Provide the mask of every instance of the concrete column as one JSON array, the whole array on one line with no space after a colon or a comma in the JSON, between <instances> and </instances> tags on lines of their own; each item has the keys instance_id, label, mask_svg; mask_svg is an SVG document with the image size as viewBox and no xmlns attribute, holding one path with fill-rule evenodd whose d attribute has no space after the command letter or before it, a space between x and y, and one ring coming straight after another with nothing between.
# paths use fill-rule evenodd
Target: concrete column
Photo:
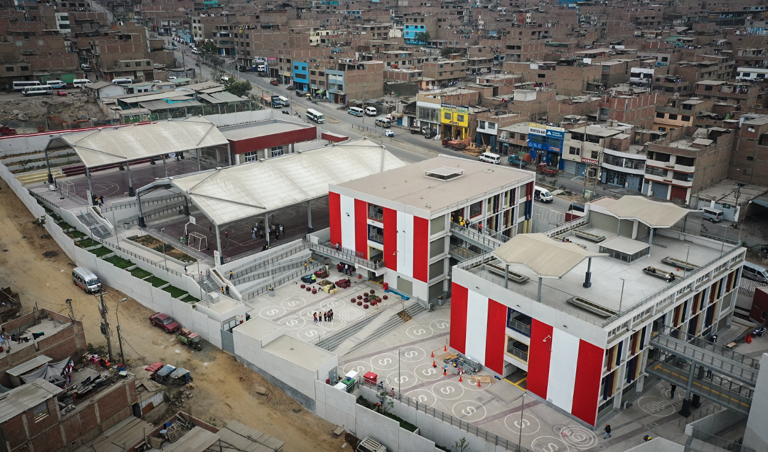
<instances>
[{"instance_id":1,"label":"concrete column","mask_svg":"<svg viewBox=\"0 0 768 452\"><path fill-rule=\"evenodd\" d=\"M640 221L636 220L633 222L633 226L632 235L631 237L633 240L636 239L638 231L639 222Z\"/></svg>"},{"instance_id":2,"label":"concrete column","mask_svg":"<svg viewBox=\"0 0 768 452\"><path fill-rule=\"evenodd\" d=\"M144 220L141 203L140 192L137 192L136 194L138 209L139 207L139 212L138 223L140 228L142 228L146 227L146 224Z\"/></svg>"},{"instance_id":3,"label":"concrete column","mask_svg":"<svg viewBox=\"0 0 768 452\"><path fill-rule=\"evenodd\" d=\"M163 153L162 158L163 164L165 176L167 178L168 176L166 162L166 155L164 154Z\"/></svg>"},{"instance_id":4,"label":"concrete column","mask_svg":"<svg viewBox=\"0 0 768 452\"><path fill-rule=\"evenodd\" d=\"M240 156L241 155L237 154L235 156L235 165L240 165Z\"/></svg>"},{"instance_id":5,"label":"concrete column","mask_svg":"<svg viewBox=\"0 0 768 452\"><path fill-rule=\"evenodd\" d=\"M652 245L652 243L654 232L654 228L650 228L649 237L648 245Z\"/></svg>"},{"instance_id":6,"label":"concrete column","mask_svg":"<svg viewBox=\"0 0 768 452\"><path fill-rule=\"evenodd\" d=\"M49 161L48 152L48 148L46 145L45 152L45 158L47 170L48 184L50 185L54 183L54 181L51 170Z\"/></svg>"},{"instance_id":7,"label":"concrete column","mask_svg":"<svg viewBox=\"0 0 768 452\"><path fill-rule=\"evenodd\" d=\"M88 185L90 193L90 198L88 201L88 205L93 205L93 197L94 195L93 190L91 177L89 169L86 166L86 174L88 182Z\"/></svg>"},{"instance_id":8,"label":"concrete column","mask_svg":"<svg viewBox=\"0 0 768 452\"><path fill-rule=\"evenodd\" d=\"M542 279L540 276L538 279L538 284L537 301L540 302L541 302L542 284Z\"/></svg>"},{"instance_id":9,"label":"concrete column","mask_svg":"<svg viewBox=\"0 0 768 452\"><path fill-rule=\"evenodd\" d=\"M228 141L227 146L227 154L229 166L232 166L232 162L231 153L230 144Z\"/></svg>"},{"instance_id":10,"label":"concrete column","mask_svg":"<svg viewBox=\"0 0 768 452\"><path fill-rule=\"evenodd\" d=\"M314 229L312 225L312 218L311 205L311 201L307 201L308 229L308 233L310 233L314 232Z\"/></svg>"},{"instance_id":11,"label":"concrete column","mask_svg":"<svg viewBox=\"0 0 768 452\"><path fill-rule=\"evenodd\" d=\"M198 171L201 171L201 152L200 148L197 148L197 155Z\"/></svg>"},{"instance_id":12,"label":"concrete column","mask_svg":"<svg viewBox=\"0 0 768 452\"><path fill-rule=\"evenodd\" d=\"M130 172L130 167L129 162L126 162L126 167L128 178L129 185L129 189L128 196L131 197L135 196L135 191L132 182L132 180Z\"/></svg>"},{"instance_id":13,"label":"concrete column","mask_svg":"<svg viewBox=\"0 0 768 452\"><path fill-rule=\"evenodd\" d=\"M269 246L270 242L270 235L269 224L268 220L269 214L265 212L265 219L264 223L265 227L265 238L267 246Z\"/></svg>"},{"instance_id":14,"label":"concrete column","mask_svg":"<svg viewBox=\"0 0 768 452\"><path fill-rule=\"evenodd\" d=\"M617 233L616 231L617 236L620 236L621 221L623 220L619 219L618 218L617 225Z\"/></svg>"},{"instance_id":15,"label":"concrete column","mask_svg":"<svg viewBox=\"0 0 768 452\"><path fill-rule=\"evenodd\" d=\"M591 286L591 264L592 258L588 258L588 268L585 276L585 280L583 284L584 289L585 288L590 288Z\"/></svg>"},{"instance_id":16,"label":"concrete column","mask_svg":"<svg viewBox=\"0 0 768 452\"><path fill-rule=\"evenodd\" d=\"M505 273L504 286L506 290L508 288L509 274L509 264L505 264Z\"/></svg>"}]
</instances>

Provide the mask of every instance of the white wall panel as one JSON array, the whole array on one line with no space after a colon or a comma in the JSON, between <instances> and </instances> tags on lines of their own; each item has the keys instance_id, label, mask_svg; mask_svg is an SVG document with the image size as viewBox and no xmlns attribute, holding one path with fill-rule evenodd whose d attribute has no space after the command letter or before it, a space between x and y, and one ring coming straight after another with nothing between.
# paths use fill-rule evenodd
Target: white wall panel
<instances>
[{"instance_id":1,"label":"white wall panel","mask_svg":"<svg viewBox=\"0 0 768 452\"><path fill-rule=\"evenodd\" d=\"M355 248L355 218L354 199L348 196L340 195L341 225L341 235L342 247L354 250Z\"/></svg>"},{"instance_id":2,"label":"white wall panel","mask_svg":"<svg viewBox=\"0 0 768 452\"><path fill-rule=\"evenodd\" d=\"M570 413L572 408L580 339L556 328L553 328L552 349L550 361L550 366L547 397L552 403Z\"/></svg>"},{"instance_id":3,"label":"white wall panel","mask_svg":"<svg viewBox=\"0 0 768 452\"><path fill-rule=\"evenodd\" d=\"M397 258L397 270L408 277L413 278L413 254L414 226L413 215L399 211L397 213L397 249L398 253Z\"/></svg>"},{"instance_id":4,"label":"white wall panel","mask_svg":"<svg viewBox=\"0 0 768 452\"><path fill-rule=\"evenodd\" d=\"M487 330L488 306L488 298L478 293L468 289L467 322L466 347L466 355L479 362L484 365Z\"/></svg>"}]
</instances>

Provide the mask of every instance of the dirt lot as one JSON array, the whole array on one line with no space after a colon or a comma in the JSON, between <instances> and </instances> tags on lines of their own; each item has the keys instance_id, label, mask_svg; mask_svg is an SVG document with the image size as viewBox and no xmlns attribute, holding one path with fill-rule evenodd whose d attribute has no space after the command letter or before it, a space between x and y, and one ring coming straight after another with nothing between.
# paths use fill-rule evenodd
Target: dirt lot
<instances>
[{"instance_id":1,"label":"dirt lot","mask_svg":"<svg viewBox=\"0 0 768 452\"><path fill-rule=\"evenodd\" d=\"M149 325L148 317L153 313L132 299L120 305L119 313L126 359L129 365L141 366L158 360L191 370L196 388L185 409L201 419L220 425L234 419L274 436L286 442L285 451L337 451L344 441L333 437L332 431L335 427L302 407L255 373L247 369L231 356L208 344L198 353L179 345L174 338ZM30 312L36 306L66 313L65 299L72 298L75 316L83 322L87 341L97 345L107 342L99 332L99 318L96 299L75 288L69 276L73 265L53 240L47 237L45 230L31 223L35 220L11 190L4 186L0 192L0 285L10 286L21 295L24 313ZM105 298L109 311L115 357L119 356L116 335L115 309L117 300L124 298L123 294L107 287ZM257 395L255 389L260 386L267 388L268 395ZM42 257L46 251L57 251L59 255L52 258Z\"/></svg>"},{"instance_id":2,"label":"dirt lot","mask_svg":"<svg viewBox=\"0 0 768 452\"><path fill-rule=\"evenodd\" d=\"M0 124L8 125L19 129L30 124L46 123L46 114L50 124L52 128L56 122L68 122L91 119L107 119L94 100L88 101L87 96L76 89L68 89L68 96L49 95L30 97L24 97L18 92L0 94Z\"/></svg>"}]
</instances>

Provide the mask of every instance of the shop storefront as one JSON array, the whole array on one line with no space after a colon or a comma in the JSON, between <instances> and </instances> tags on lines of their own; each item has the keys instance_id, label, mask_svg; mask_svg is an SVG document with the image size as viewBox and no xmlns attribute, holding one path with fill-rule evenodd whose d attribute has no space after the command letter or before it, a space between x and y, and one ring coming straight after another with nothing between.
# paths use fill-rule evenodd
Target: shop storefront
<instances>
[{"instance_id":1,"label":"shop storefront","mask_svg":"<svg viewBox=\"0 0 768 452\"><path fill-rule=\"evenodd\" d=\"M531 157L535 160L537 164L545 163L549 167L556 168L560 170L564 170L564 162L561 157L565 135L565 129L536 123L530 123L528 134L528 146L530 149Z\"/></svg>"},{"instance_id":2,"label":"shop storefront","mask_svg":"<svg viewBox=\"0 0 768 452\"><path fill-rule=\"evenodd\" d=\"M442 137L447 139L464 140L468 134L469 112L469 107L465 106L458 106L447 104L441 104L441 121L442 129L441 133Z\"/></svg>"}]
</instances>

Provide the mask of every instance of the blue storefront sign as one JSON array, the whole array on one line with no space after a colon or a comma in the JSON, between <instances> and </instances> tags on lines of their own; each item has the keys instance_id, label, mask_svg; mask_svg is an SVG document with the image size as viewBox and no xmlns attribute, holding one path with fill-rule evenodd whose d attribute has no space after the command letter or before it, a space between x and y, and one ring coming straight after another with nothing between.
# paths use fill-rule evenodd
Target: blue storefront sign
<instances>
[{"instance_id":1,"label":"blue storefront sign","mask_svg":"<svg viewBox=\"0 0 768 452\"><path fill-rule=\"evenodd\" d=\"M565 136L565 133L561 131L557 130L553 130L549 128L547 128L546 133L546 137L551 138L562 140L564 140Z\"/></svg>"}]
</instances>

